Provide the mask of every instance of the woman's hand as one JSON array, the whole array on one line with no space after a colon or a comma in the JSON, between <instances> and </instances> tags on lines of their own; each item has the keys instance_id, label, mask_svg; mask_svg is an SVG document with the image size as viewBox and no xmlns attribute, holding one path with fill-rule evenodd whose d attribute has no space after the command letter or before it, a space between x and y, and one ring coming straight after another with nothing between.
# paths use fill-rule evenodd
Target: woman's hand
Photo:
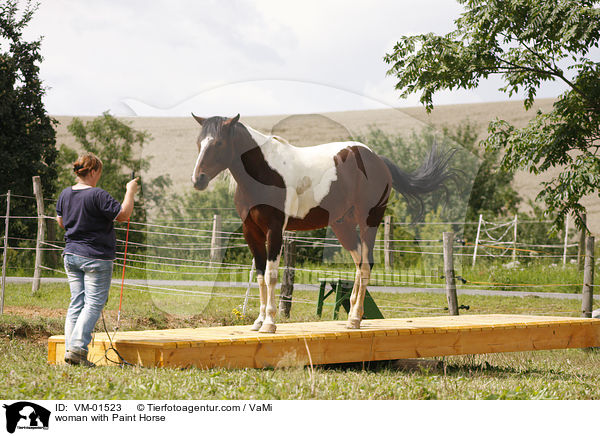
<instances>
[{"instance_id":1,"label":"woman's hand","mask_svg":"<svg viewBox=\"0 0 600 436\"><path fill-rule=\"evenodd\" d=\"M122 222L126 222L130 217L133 211L134 202L134 198L139 188L138 183L139 177L136 177L127 183L125 196L120 213L117 215L116 220Z\"/></svg>"},{"instance_id":2,"label":"woman's hand","mask_svg":"<svg viewBox=\"0 0 600 436\"><path fill-rule=\"evenodd\" d=\"M137 177L133 179L126 184L126 188L127 192L131 191L132 194L134 194L138 192L139 187L138 183L139 177Z\"/></svg>"}]
</instances>

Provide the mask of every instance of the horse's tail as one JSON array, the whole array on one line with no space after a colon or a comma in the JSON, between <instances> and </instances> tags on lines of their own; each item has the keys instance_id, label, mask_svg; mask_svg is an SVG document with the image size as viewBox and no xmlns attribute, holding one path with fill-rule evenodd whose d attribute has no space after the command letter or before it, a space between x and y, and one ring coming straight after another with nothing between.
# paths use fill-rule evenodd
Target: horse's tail
<instances>
[{"instance_id":1,"label":"horse's tail","mask_svg":"<svg viewBox=\"0 0 600 436\"><path fill-rule=\"evenodd\" d=\"M446 152L439 151L436 145L434 144L427 158L420 168L411 173L407 173L387 158L381 157L389 169L392 176L393 184L393 188L400 193L412 204L416 203L418 212L417 215L421 219L424 211L423 196L434 191L441 189L445 191L447 196L448 192L445 183L450 179L455 179L457 175L455 170L450 167L450 162L456 150L450 150Z\"/></svg>"}]
</instances>

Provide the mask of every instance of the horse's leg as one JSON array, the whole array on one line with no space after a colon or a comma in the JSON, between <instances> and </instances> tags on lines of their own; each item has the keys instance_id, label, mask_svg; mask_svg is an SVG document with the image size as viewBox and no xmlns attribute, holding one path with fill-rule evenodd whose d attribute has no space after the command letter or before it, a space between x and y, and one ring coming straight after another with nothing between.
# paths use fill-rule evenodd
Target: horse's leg
<instances>
[{"instance_id":1,"label":"horse's leg","mask_svg":"<svg viewBox=\"0 0 600 436\"><path fill-rule=\"evenodd\" d=\"M356 231L356 223L353 222L344 221L340 223L336 222L331 224L331 228L341 244L351 255L356 267L356 273L353 287L350 299L350 314L356 303L358 297L361 277L361 242Z\"/></svg>"},{"instance_id":2,"label":"horse's leg","mask_svg":"<svg viewBox=\"0 0 600 436\"><path fill-rule=\"evenodd\" d=\"M360 227L361 251L360 278L360 283L354 303L351 308L348 318L347 328L351 328L356 329L360 328L360 324L364 313L364 300L368 283L369 283L371 271L374 264L374 248L377 230L377 227L371 227L366 225Z\"/></svg>"},{"instance_id":3,"label":"horse's leg","mask_svg":"<svg viewBox=\"0 0 600 436\"><path fill-rule=\"evenodd\" d=\"M261 229L248 219L243 225L243 234L245 239L254 258L260 297L260 304L259 315L250 329L257 332L261 327L265 319L267 302L267 288L264 275L266 266L267 253L265 244L266 238Z\"/></svg>"},{"instance_id":4,"label":"horse's leg","mask_svg":"<svg viewBox=\"0 0 600 436\"><path fill-rule=\"evenodd\" d=\"M266 316L259 333L275 333L276 329L275 321L276 309L275 297L276 293L276 287L278 276L278 270L281 254L283 239L283 226L277 226L268 230L267 235L267 258L265 276L267 292L266 305Z\"/></svg>"}]
</instances>

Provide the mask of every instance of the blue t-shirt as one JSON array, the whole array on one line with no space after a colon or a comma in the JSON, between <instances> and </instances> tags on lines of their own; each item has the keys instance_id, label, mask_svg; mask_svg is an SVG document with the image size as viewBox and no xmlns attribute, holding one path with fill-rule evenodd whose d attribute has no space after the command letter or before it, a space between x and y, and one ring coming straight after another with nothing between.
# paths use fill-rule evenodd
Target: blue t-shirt
<instances>
[{"instance_id":1,"label":"blue t-shirt","mask_svg":"<svg viewBox=\"0 0 600 436\"><path fill-rule=\"evenodd\" d=\"M58 216L62 217L65 230L65 238L66 244L64 252L94 259L114 260L116 252L116 239L113 222L121 209L121 204L117 201L107 192L100 188L95 187L78 190L68 187L62 191L57 201L56 210Z\"/></svg>"}]
</instances>

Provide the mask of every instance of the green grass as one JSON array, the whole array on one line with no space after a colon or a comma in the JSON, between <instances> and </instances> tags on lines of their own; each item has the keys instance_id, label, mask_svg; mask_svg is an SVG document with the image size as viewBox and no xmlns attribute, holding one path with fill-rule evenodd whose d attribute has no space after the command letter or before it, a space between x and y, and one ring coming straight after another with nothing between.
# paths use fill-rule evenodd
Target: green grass
<instances>
[{"instance_id":1,"label":"green grass","mask_svg":"<svg viewBox=\"0 0 600 436\"><path fill-rule=\"evenodd\" d=\"M242 308L245 292L245 288L220 288L172 286L168 288L180 289L200 293L192 294L169 295L162 293L167 291L158 289L156 293L144 292L152 289L127 288L123 300L123 319L139 319L141 323L147 322L154 325L167 325L167 321L172 319L187 323L200 322L204 325L215 325L239 323L250 320L258 312L258 302L257 289L253 289L249 300L247 320L242 320L232 310ZM565 316L579 316L581 303L577 300L562 300L550 298L526 297L494 297L471 295L460 295L459 304L468 305L470 309L461 313L504 313L543 314ZM446 313L447 304L445 295L428 293L392 294L388 293L372 292L374 298L385 317L397 317L439 315ZM32 297L30 284L17 284L9 283L6 290L5 305L32 309L66 310L70 296L67 284L43 284L37 294ZM317 293L313 291L295 291L293 308L290 321L316 320L316 303ZM119 287L112 287L105 310L111 316L115 314L119 305ZM333 310L333 295L326 301L323 312L324 319L330 318Z\"/></svg>"},{"instance_id":2,"label":"green grass","mask_svg":"<svg viewBox=\"0 0 600 436\"><path fill-rule=\"evenodd\" d=\"M188 370L108 367L91 369L46 364L47 336L62 333L69 293L66 284L43 285L37 296L30 296L30 285L9 284L6 293L6 305L9 315L0 316L0 378L4 381L0 389L0 398L24 399L337 399L600 399L600 352L579 350L564 350L449 357L442 360L438 370L401 370L391 362L320 366L312 372L310 368L296 367L257 370L195 369ZM172 297L130 291L124 296L123 329L146 329L247 323L256 315L257 302L252 298L249 316L243 320L232 311L243 302L237 297L244 289L218 291L196 306L196 314L189 308L187 314L169 312L161 309L190 304L190 297L183 297L167 306L164 300ZM460 296L459 303L471 306L467 313L525 313L578 316L580 301L543 298ZM386 317L441 315L446 304L444 294L372 294ZM295 292L290 321L315 320L316 292ZM113 324L118 306L118 288L111 293L106 310L108 322ZM332 306L325 306L324 319L330 319Z\"/></svg>"},{"instance_id":3,"label":"green grass","mask_svg":"<svg viewBox=\"0 0 600 436\"><path fill-rule=\"evenodd\" d=\"M236 370L162 369L102 367L92 369L46 365L46 348L44 344L2 339L0 343L0 376L4 381L0 391L1 398L58 399L334 399L600 399L600 388L597 383L600 373L600 353L577 350L568 350L451 357L444 359L439 370L429 371L409 371L396 369L390 362L316 367L313 374L309 368L297 367L258 370L252 369Z\"/></svg>"},{"instance_id":4,"label":"green grass","mask_svg":"<svg viewBox=\"0 0 600 436\"><path fill-rule=\"evenodd\" d=\"M470 266L470 259L463 259L455 265L456 275L465 279L467 283L457 282L459 288L491 289L495 290L576 293L582 292L583 272L578 270L576 265L569 264L565 266L544 260L532 260L513 268L506 268L506 262L481 260L475 267ZM197 265L193 267L147 264L129 259L126 273L127 279L140 279L183 280L248 282L249 270L228 269L212 270ZM371 286L436 287L443 287L445 283L440 265L419 264L408 267L396 267L391 271L385 271L382 262L377 262L372 272L370 282ZM304 284L317 283L319 278L332 277L354 280L355 270L353 264L339 263L319 263L305 262L296 266L295 282ZM44 270L43 277L65 277L62 273ZM113 277L121 278L122 268L116 264ZM30 276L32 272L22 271L23 275ZM283 264L279 271L282 278ZM12 275L19 275L12 270Z\"/></svg>"},{"instance_id":5,"label":"green grass","mask_svg":"<svg viewBox=\"0 0 600 436\"><path fill-rule=\"evenodd\" d=\"M577 265L570 264L563 267L562 263L556 264L540 261L527 264L522 264L514 268L507 268L503 263L494 263L477 266L473 268L469 265L462 267L458 272L470 282L476 287L511 291L515 290L524 291L574 293L580 293L582 289L583 277L583 272L578 270ZM483 284L472 283L473 282L483 282Z\"/></svg>"}]
</instances>

